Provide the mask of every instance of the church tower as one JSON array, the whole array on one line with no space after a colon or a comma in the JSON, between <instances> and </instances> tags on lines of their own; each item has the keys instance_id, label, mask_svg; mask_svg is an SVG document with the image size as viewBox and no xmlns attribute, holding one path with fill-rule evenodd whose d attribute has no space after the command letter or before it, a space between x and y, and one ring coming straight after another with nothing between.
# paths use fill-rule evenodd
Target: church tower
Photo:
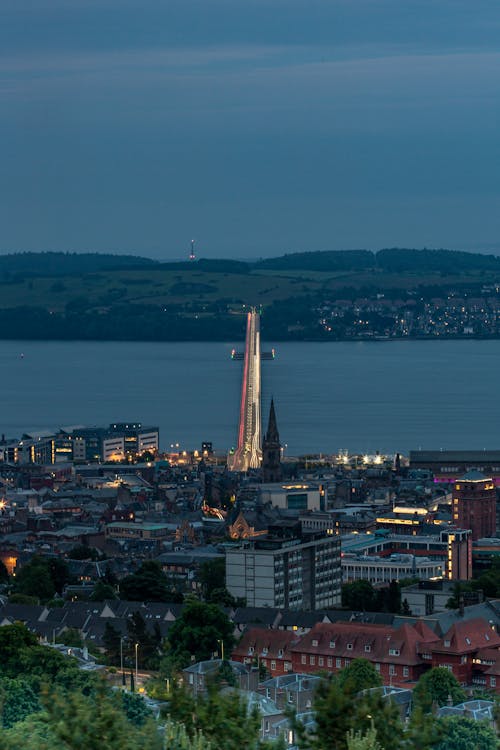
<instances>
[{"instance_id":1,"label":"church tower","mask_svg":"<svg viewBox=\"0 0 500 750\"><path fill-rule=\"evenodd\" d=\"M277 425L273 398L271 402L269 415L268 428L263 441L262 448L262 481L265 483L279 482L282 478L281 459L281 449L279 435Z\"/></svg>"}]
</instances>

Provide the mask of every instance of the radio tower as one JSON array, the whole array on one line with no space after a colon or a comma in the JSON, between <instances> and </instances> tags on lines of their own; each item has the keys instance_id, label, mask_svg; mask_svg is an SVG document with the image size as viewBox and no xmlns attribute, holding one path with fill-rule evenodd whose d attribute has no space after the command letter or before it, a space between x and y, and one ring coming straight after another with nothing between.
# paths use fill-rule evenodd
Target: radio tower
<instances>
[{"instance_id":1,"label":"radio tower","mask_svg":"<svg viewBox=\"0 0 500 750\"><path fill-rule=\"evenodd\" d=\"M195 246L195 239L191 240L191 247L190 251L189 258L190 261L194 261L196 257L194 248Z\"/></svg>"}]
</instances>

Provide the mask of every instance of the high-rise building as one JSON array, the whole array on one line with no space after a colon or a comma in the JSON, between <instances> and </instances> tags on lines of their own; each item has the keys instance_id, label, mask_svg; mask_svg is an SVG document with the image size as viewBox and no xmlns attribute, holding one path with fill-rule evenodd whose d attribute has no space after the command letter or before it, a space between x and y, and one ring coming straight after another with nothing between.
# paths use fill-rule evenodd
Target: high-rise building
<instances>
[{"instance_id":1,"label":"high-rise building","mask_svg":"<svg viewBox=\"0 0 500 750\"><path fill-rule=\"evenodd\" d=\"M453 493L453 521L456 526L462 529L470 529L472 533L472 540L496 536L496 492L493 480L480 472L475 470L467 473L455 482Z\"/></svg>"},{"instance_id":2,"label":"high-rise building","mask_svg":"<svg viewBox=\"0 0 500 750\"><path fill-rule=\"evenodd\" d=\"M322 532L303 533L300 522L283 521L278 525L269 527L267 536L244 541L237 546L228 549L226 555L226 585L232 596L245 598L248 606L262 607L266 606L299 610L313 610L340 606L341 597L340 536Z\"/></svg>"},{"instance_id":3,"label":"high-rise building","mask_svg":"<svg viewBox=\"0 0 500 750\"><path fill-rule=\"evenodd\" d=\"M272 483L281 481L282 477L281 460L281 449L273 398L271 401L267 431L264 438L262 446L262 481L265 483Z\"/></svg>"}]
</instances>

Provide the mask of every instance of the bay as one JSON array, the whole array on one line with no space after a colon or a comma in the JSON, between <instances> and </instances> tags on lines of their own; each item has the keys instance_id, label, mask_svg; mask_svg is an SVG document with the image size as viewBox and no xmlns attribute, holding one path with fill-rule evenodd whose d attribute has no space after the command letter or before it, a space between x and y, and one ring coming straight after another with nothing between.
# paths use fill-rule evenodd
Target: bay
<instances>
[{"instance_id":1,"label":"bay","mask_svg":"<svg viewBox=\"0 0 500 750\"><path fill-rule=\"evenodd\" d=\"M500 341L413 341L314 343L305 342L276 344L277 359L262 364L263 421L266 426L270 397L274 396L281 439L287 454L334 453L343 448L353 452L407 452L411 449L478 449L499 447L500 401L498 391L500 364ZM211 440L217 450L226 451L236 440L241 371L241 362L232 361L230 355L233 344L208 342L181 343L1 341L0 346L0 433L16 438L25 432L57 429L69 425L105 425L115 421L135 421L159 426L162 449L178 443L182 449L199 448L203 440Z\"/></svg>"}]
</instances>

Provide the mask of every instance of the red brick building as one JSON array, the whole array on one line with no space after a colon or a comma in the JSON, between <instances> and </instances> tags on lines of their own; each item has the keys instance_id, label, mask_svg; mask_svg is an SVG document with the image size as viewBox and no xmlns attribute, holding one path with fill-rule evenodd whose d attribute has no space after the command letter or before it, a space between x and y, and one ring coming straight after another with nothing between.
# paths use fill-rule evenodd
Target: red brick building
<instances>
[{"instance_id":1,"label":"red brick building","mask_svg":"<svg viewBox=\"0 0 500 750\"><path fill-rule=\"evenodd\" d=\"M454 623L439 642L432 644L432 667L447 667L462 685L469 685L473 683L477 672L481 674L478 662L478 654L486 650L498 650L500 646L500 637L494 628L485 620L480 618Z\"/></svg>"},{"instance_id":2,"label":"red brick building","mask_svg":"<svg viewBox=\"0 0 500 750\"><path fill-rule=\"evenodd\" d=\"M486 537L496 537L496 492L493 480L477 471L470 471L455 482L453 494L453 521L456 526L462 529L471 529L473 541Z\"/></svg>"},{"instance_id":3,"label":"red brick building","mask_svg":"<svg viewBox=\"0 0 500 750\"><path fill-rule=\"evenodd\" d=\"M290 647L297 639L297 635L290 631L265 629L261 628L251 628L244 633L231 655L232 660L247 664L259 664L266 668L272 677L282 675L292 671L292 661Z\"/></svg>"}]
</instances>

